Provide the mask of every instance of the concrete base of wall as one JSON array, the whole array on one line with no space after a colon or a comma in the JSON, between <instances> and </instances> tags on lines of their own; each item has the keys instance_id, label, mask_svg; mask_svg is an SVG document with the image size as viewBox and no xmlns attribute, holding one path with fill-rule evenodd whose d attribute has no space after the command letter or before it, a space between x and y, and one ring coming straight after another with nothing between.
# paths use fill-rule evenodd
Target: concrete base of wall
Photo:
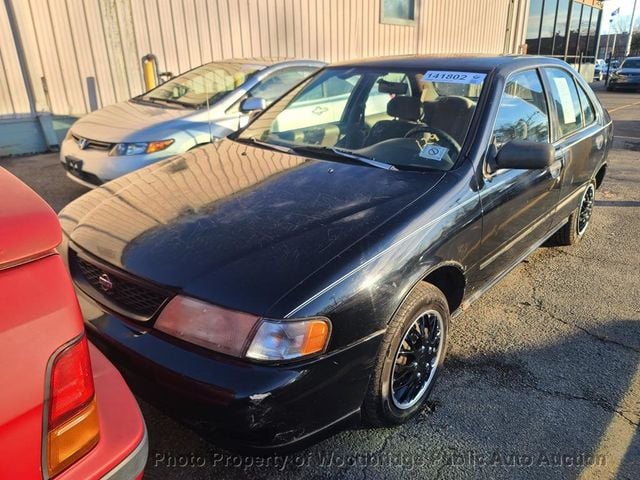
<instances>
[{"instance_id":1,"label":"concrete base of wall","mask_svg":"<svg viewBox=\"0 0 640 480\"><path fill-rule=\"evenodd\" d=\"M46 114L42 115L0 119L0 157L5 156L40 153L57 149L69 128L77 118L69 116L54 116Z\"/></svg>"},{"instance_id":2,"label":"concrete base of wall","mask_svg":"<svg viewBox=\"0 0 640 480\"><path fill-rule=\"evenodd\" d=\"M581 65L575 64L570 64L573 68L581 74L585 79L589 83L593 81L595 65L591 63L586 63Z\"/></svg>"}]
</instances>

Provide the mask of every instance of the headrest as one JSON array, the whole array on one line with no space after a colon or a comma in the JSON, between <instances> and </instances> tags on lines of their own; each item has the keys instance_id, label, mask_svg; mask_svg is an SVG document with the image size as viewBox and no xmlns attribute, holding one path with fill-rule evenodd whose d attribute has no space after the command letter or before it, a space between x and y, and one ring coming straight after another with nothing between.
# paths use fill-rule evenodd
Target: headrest
<instances>
[{"instance_id":1,"label":"headrest","mask_svg":"<svg viewBox=\"0 0 640 480\"><path fill-rule=\"evenodd\" d=\"M396 96L389 101L387 105L387 112L389 116L404 120L417 121L420 116L420 110L421 104L418 98L407 96Z\"/></svg>"},{"instance_id":2,"label":"headrest","mask_svg":"<svg viewBox=\"0 0 640 480\"><path fill-rule=\"evenodd\" d=\"M467 111L475 107L475 102L463 96L443 96L434 101L423 102L423 107L425 116L424 120L428 123L431 123L433 115L446 115L450 118L462 115L467 115Z\"/></svg>"}]
</instances>

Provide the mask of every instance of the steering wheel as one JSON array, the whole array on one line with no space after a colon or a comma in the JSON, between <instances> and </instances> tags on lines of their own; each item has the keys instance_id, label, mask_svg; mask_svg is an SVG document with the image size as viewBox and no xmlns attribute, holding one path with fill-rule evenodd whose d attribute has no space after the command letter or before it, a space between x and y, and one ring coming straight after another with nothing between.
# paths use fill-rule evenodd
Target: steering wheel
<instances>
[{"instance_id":1,"label":"steering wheel","mask_svg":"<svg viewBox=\"0 0 640 480\"><path fill-rule=\"evenodd\" d=\"M459 144L451 135L444 131L436 127L431 126L427 125L420 125L413 128L407 132L404 136L404 138L408 138L420 134L429 133L437 135L439 137L440 141L444 143L442 146L447 147L455 153L455 156L459 155L461 148ZM453 157L451 154L450 156L452 159Z\"/></svg>"}]
</instances>

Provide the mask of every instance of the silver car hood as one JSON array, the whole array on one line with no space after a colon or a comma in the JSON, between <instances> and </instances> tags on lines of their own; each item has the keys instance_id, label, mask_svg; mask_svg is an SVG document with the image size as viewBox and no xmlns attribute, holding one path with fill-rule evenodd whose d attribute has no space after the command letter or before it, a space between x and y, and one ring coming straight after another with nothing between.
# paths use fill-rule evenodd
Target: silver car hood
<instances>
[{"instance_id":1,"label":"silver car hood","mask_svg":"<svg viewBox=\"0 0 640 480\"><path fill-rule=\"evenodd\" d=\"M178 119L197 115L198 111L187 109L158 106L129 101L126 101L104 107L81 118L70 128L74 134L90 139L112 143L139 141L161 140L157 135L164 130L165 125Z\"/></svg>"}]
</instances>

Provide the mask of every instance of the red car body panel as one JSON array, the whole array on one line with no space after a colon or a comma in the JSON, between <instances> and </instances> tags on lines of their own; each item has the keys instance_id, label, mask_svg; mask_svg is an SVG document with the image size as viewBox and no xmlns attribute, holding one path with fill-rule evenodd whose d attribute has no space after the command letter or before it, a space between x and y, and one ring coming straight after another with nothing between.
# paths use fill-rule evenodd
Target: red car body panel
<instances>
[{"instance_id":1,"label":"red car body panel","mask_svg":"<svg viewBox=\"0 0 640 480\"><path fill-rule=\"evenodd\" d=\"M100 478L118 466L145 438L145 428L141 418L137 403L120 374L100 351L90 344L90 352L100 419L100 440L98 444L88 455L82 458L59 476L60 480L87 480Z\"/></svg>"},{"instance_id":2,"label":"red car body panel","mask_svg":"<svg viewBox=\"0 0 640 480\"><path fill-rule=\"evenodd\" d=\"M54 249L62 239L57 216L44 201L12 175L0 168L0 390L0 478L42 479L43 427L47 366L54 352L84 332L83 321L71 280L62 260ZM144 423L136 401L118 372L98 350L90 345L90 350L100 425L100 441L90 452L56 477L56 479L85 479L99 478L116 469L124 474L116 478L137 478L146 459L147 438ZM135 462L126 468L127 459Z\"/></svg>"},{"instance_id":3,"label":"red car body panel","mask_svg":"<svg viewBox=\"0 0 640 480\"><path fill-rule=\"evenodd\" d=\"M54 249L61 242L61 231L56 215L48 205L28 187L5 170L0 168L0 268L37 256Z\"/></svg>"}]
</instances>

